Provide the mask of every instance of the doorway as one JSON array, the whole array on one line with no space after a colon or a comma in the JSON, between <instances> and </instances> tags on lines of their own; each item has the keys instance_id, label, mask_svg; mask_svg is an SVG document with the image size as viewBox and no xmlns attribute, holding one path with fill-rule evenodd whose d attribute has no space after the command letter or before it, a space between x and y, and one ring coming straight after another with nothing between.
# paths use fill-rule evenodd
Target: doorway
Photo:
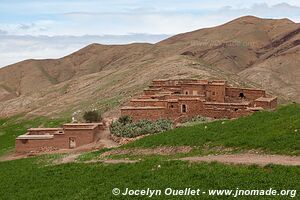
<instances>
[{"instance_id":1,"label":"doorway","mask_svg":"<svg viewBox=\"0 0 300 200\"><path fill-rule=\"evenodd\" d=\"M187 111L187 107L184 103L182 106L182 111L181 109L182 113L186 113Z\"/></svg>"},{"instance_id":2,"label":"doorway","mask_svg":"<svg viewBox=\"0 0 300 200\"><path fill-rule=\"evenodd\" d=\"M76 139L72 137L70 137L69 140L69 148L71 149L76 148Z\"/></svg>"}]
</instances>

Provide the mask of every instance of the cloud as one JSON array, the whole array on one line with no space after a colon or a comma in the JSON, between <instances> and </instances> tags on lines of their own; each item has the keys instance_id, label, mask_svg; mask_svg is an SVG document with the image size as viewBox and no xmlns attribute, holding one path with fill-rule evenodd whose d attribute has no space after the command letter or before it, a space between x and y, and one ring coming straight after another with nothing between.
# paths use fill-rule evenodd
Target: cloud
<instances>
[{"instance_id":1,"label":"cloud","mask_svg":"<svg viewBox=\"0 0 300 200\"><path fill-rule=\"evenodd\" d=\"M0 35L4 35L8 33L7 32L3 30L0 29Z\"/></svg>"},{"instance_id":2,"label":"cloud","mask_svg":"<svg viewBox=\"0 0 300 200\"><path fill-rule=\"evenodd\" d=\"M202 8L195 3L187 7L187 3L182 8L169 6L161 8L153 7L137 7L118 10L97 12L93 11L75 12L71 12L63 13L64 16L71 21L81 25L86 31L85 27L94 26L91 32L94 31L101 32L101 34L105 34L103 31L110 34L134 32L145 32L153 34L176 34L190 31L202 28L219 25L236 18L246 15L253 15L264 18L289 18L294 21L298 22L300 19L300 7L291 5L286 3L280 3L272 5L265 3L256 3L260 1L254 1L253 5L241 6L237 6L233 3L232 6L224 6L219 8L209 9ZM88 33L92 35L96 33ZM83 27L82 24L86 24Z\"/></svg>"},{"instance_id":3,"label":"cloud","mask_svg":"<svg viewBox=\"0 0 300 200\"><path fill-rule=\"evenodd\" d=\"M18 14L27 11L30 7L21 3L25 7L23 11L17 6L18 13L10 18L18 18L18 22L10 22L6 24L0 23L0 29L5 30L8 34L15 35L46 35L50 36L65 35L72 35L76 36L87 35L102 35L106 34L115 35L125 35L132 32L137 33L160 34L166 34L171 35L207 27L219 25L235 18L247 15L253 15L265 18L289 18L296 22L300 21L300 7L285 3L277 3L281 0L271 0L267 3L263 3L259 0L239 1L230 0L216 3L216 0L208 2L201 2L193 0L182 1L178 0L170 0L160 1L154 0L154 4L149 1L125 0L118 0L111 2L101 2L92 0L87 2L80 0L71 3L66 0L59 1L55 0L51 1L46 0L40 3L35 2L32 6L36 8L31 14ZM292 0L286 2L297 2Z\"/></svg>"},{"instance_id":4,"label":"cloud","mask_svg":"<svg viewBox=\"0 0 300 200\"><path fill-rule=\"evenodd\" d=\"M221 15L237 16L240 15L254 15L260 17L267 18L271 17L278 18L285 18L298 19L300 16L300 7L291 5L286 3L274 4L276 5L271 6L265 3L257 3L250 6L252 7L238 9L230 7L231 6L224 7L221 9L219 11Z\"/></svg>"},{"instance_id":5,"label":"cloud","mask_svg":"<svg viewBox=\"0 0 300 200\"><path fill-rule=\"evenodd\" d=\"M92 43L111 44L124 44L136 42L147 42L154 43L169 37L169 35L160 35L140 34L136 34L132 33L127 35L105 35L101 36L91 35L87 35L78 37L74 36L55 36L51 37L47 36L35 36L25 35L21 36L15 35L0 35L0 67L15 63L27 59L35 59L58 58L67 55L84 47Z\"/></svg>"}]
</instances>

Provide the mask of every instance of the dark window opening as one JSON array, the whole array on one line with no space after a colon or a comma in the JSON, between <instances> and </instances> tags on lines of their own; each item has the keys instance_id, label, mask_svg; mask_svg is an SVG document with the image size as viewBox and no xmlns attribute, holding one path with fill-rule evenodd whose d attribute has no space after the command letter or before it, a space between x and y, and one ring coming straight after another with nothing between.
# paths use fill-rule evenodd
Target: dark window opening
<instances>
[{"instance_id":1,"label":"dark window opening","mask_svg":"<svg viewBox=\"0 0 300 200\"><path fill-rule=\"evenodd\" d=\"M239 96L241 98L245 98L245 97L244 93L240 93Z\"/></svg>"},{"instance_id":2,"label":"dark window opening","mask_svg":"<svg viewBox=\"0 0 300 200\"><path fill-rule=\"evenodd\" d=\"M175 92L173 93L175 94L179 94L181 93L177 91Z\"/></svg>"},{"instance_id":3,"label":"dark window opening","mask_svg":"<svg viewBox=\"0 0 300 200\"><path fill-rule=\"evenodd\" d=\"M187 90L185 93L187 96L189 94Z\"/></svg>"},{"instance_id":4,"label":"dark window opening","mask_svg":"<svg viewBox=\"0 0 300 200\"><path fill-rule=\"evenodd\" d=\"M236 108L235 107L234 111L238 111L240 109Z\"/></svg>"},{"instance_id":5,"label":"dark window opening","mask_svg":"<svg viewBox=\"0 0 300 200\"><path fill-rule=\"evenodd\" d=\"M170 108L174 108L174 105L170 105Z\"/></svg>"},{"instance_id":6,"label":"dark window opening","mask_svg":"<svg viewBox=\"0 0 300 200\"><path fill-rule=\"evenodd\" d=\"M182 112L185 113L187 112L187 106L186 105L182 105Z\"/></svg>"},{"instance_id":7,"label":"dark window opening","mask_svg":"<svg viewBox=\"0 0 300 200\"><path fill-rule=\"evenodd\" d=\"M25 144L29 141L26 139L25 140L21 140L22 143Z\"/></svg>"}]
</instances>

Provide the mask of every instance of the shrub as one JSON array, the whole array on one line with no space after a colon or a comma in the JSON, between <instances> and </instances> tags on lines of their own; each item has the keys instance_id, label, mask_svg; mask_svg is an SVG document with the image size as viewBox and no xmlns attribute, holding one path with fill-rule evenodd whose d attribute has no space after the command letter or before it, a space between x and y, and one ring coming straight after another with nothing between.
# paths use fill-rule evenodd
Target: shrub
<instances>
[{"instance_id":1,"label":"shrub","mask_svg":"<svg viewBox=\"0 0 300 200\"><path fill-rule=\"evenodd\" d=\"M163 132L169 130L173 128L173 122L169 120L163 119L159 119L161 120L157 120L156 122L157 132Z\"/></svg>"},{"instance_id":2,"label":"shrub","mask_svg":"<svg viewBox=\"0 0 300 200\"><path fill-rule=\"evenodd\" d=\"M122 116L117 120L124 125L132 123L132 118L130 116L124 115L126 116Z\"/></svg>"},{"instance_id":3,"label":"shrub","mask_svg":"<svg viewBox=\"0 0 300 200\"><path fill-rule=\"evenodd\" d=\"M141 120L133 124L131 119L130 122L126 120L126 124L125 122L124 124L125 120L118 118L120 119L116 121L111 124L110 129L111 133L119 137L130 137L128 138L136 137L142 135L149 134L153 134L169 130L173 128L173 124L172 121L163 119L152 122L148 120Z\"/></svg>"},{"instance_id":4,"label":"shrub","mask_svg":"<svg viewBox=\"0 0 300 200\"><path fill-rule=\"evenodd\" d=\"M96 122L100 122L102 119L101 114L97 111L86 111L83 116L84 120L89 123Z\"/></svg>"}]
</instances>

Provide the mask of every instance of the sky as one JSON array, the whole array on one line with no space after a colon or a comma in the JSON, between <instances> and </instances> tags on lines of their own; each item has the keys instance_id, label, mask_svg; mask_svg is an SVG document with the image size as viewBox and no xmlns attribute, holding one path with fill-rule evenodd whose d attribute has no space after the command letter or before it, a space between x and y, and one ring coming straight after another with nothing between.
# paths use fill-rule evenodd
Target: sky
<instances>
[{"instance_id":1,"label":"sky","mask_svg":"<svg viewBox=\"0 0 300 200\"><path fill-rule=\"evenodd\" d=\"M199 0L90 0L0 0L0 67L4 66L27 59L59 58L69 54L91 43L112 44L123 44L135 42L145 42L154 43L176 34L190 31L202 28L219 25L236 18L247 15L252 15L264 18L288 18L296 22L300 22L300 0L249 0L245 1L239 0L209 0L205 1Z\"/></svg>"}]
</instances>

